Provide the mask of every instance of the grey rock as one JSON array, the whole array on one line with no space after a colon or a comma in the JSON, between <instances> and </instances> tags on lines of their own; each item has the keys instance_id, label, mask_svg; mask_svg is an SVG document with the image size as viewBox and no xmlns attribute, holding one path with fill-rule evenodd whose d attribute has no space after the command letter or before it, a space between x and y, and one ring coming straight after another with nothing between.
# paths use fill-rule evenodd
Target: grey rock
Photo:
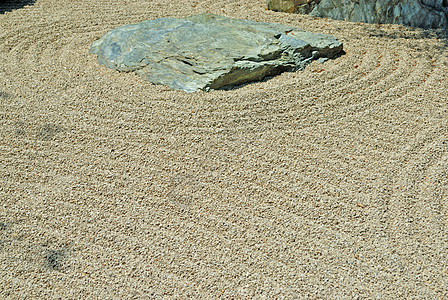
<instances>
[{"instance_id":1,"label":"grey rock","mask_svg":"<svg viewBox=\"0 0 448 300\"><path fill-rule=\"evenodd\" d=\"M302 70L310 61L323 57L334 58L343 52L343 45L335 37L307 32L287 25L233 19L207 13L181 19L167 18L146 21L136 24L122 26L107 33L91 45L90 53L98 54L98 62L118 71L135 72L144 79L153 83L167 85L172 88L189 92L230 87L257 80L286 71Z\"/></svg>"},{"instance_id":2,"label":"grey rock","mask_svg":"<svg viewBox=\"0 0 448 300\"><path fill-rule=\"evenodd\" d=\"M448 0L267 0L268 9L276 11L289 12L293 12L303 14L309 14L313 16L358 22L373 23L382 23L401 24L409 26L427 28L448 28Z\"/></svg>"}]
</instances>

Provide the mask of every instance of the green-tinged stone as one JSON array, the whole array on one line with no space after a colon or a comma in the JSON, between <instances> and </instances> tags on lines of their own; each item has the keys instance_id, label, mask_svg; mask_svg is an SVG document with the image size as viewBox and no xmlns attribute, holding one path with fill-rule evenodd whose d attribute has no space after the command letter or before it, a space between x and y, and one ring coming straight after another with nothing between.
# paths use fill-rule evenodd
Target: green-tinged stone
<instances>
[{"instance_id":1,"label":"green-tinged stone","mask_svg":"<svg viewBox=\"0 0 448 300\"><path fill-rule=\"evenodd\" d=\"M323 57L334 58L342 53L342 44L335 37L307 32L300 29L285 25L227 18L209 13L204 13L181 19L167 18L146 21L136 24L122 26L109 32L92 44L90 52L98 55L98 61L110 68L122 71L134 71L144 79L153 83L167 85L172 88L189 92L227 87L262 79L267 76L279 74L284 71L302 70L310 61Z\"/></svg>"}]
</instances>

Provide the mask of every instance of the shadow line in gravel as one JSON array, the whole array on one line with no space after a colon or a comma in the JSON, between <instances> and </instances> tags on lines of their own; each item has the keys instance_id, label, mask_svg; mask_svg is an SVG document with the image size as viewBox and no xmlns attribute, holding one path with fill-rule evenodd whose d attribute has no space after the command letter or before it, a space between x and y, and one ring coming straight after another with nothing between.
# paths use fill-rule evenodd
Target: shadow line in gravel
<instances>
[{"instance_id":1,"label":"shadow line in gravel","mask_svg":"<svg viewBox=\"0 0 448 300\"><path fill-rule=\"evenodd\" d=\"M13 10L22 8L25 6L34 4L36 0L0 0L0 14L4 14L5 12L9 12Z\"/></svg>"},{"instance_id":2,"label":"shadow line in gravel","mask_svg":"<svg viewBox=\"0 0 448 300\"><path fill-rule=\"evenodd\" d=\"M395 39L416 39L414 40L437 38L443 43L445 47L448 47L448 29L426 29L410 27L408 28L413 29L413 32L405 31L396 31L392 33L388 33L383 30L379 28L377 30L371 29L367 30L371 37L378 37L380 38L385 37Z\"/></svg>"}]
</instances>

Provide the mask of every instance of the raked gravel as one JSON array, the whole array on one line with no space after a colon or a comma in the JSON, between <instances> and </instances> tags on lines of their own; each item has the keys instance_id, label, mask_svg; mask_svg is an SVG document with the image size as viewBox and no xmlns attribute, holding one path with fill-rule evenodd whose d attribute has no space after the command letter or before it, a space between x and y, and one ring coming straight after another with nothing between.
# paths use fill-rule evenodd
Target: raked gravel
<instances>
[{"instance_id":1,"label":"raked gravel","mask_svg":"<svg viewBox=\"0 0 448 300\"><path fill-rule=\"evenodd\" d=\"M448 295L448 46L447 33L399 26L352 23L267 11L264 0L189 1L37 0L33 5L0 14L0 299L76 299L141 298L202 299L228 298L347 299L447 299ZM233 90L186 93L146 82L133 74L116 72L98 64L95 56L87 53L92 42L117 26L163 17L182 17L207 11L230 17L287 24L314 32L334 35L343 42L346 54L335 60L309 65L304 71L287 73Z\"/></svg>"}]
</instances>

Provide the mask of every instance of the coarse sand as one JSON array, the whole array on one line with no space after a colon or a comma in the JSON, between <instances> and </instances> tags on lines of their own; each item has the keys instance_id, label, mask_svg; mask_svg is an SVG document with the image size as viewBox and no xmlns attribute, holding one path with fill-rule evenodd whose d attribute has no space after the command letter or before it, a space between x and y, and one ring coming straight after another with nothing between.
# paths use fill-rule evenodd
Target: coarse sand
<instances>
[{"instance_id":1,"label":"coarse sand","mask_svg":"<svg viewBox=\"0 0 448 300\"><path fill-rule=\"evenodd\" d=\"M446 31L417 29L403 26L353 23L268 11L264 0L226 0L222 1L170 0L39 0L0 14L0 299L77 299L142 298L199 299L233 298L342 299L448 299L448 43ZM98 64L95 56L88 53L91 43L118 26L163 17L182 17L206 11L230 17L287 24L313 32L333 35L343 42L346 54L332 61L311 63L304 71L285 73L267 80L224 91L188 93L143 81L136 74L116 72Z\"/></svg>"}]
</instances>

